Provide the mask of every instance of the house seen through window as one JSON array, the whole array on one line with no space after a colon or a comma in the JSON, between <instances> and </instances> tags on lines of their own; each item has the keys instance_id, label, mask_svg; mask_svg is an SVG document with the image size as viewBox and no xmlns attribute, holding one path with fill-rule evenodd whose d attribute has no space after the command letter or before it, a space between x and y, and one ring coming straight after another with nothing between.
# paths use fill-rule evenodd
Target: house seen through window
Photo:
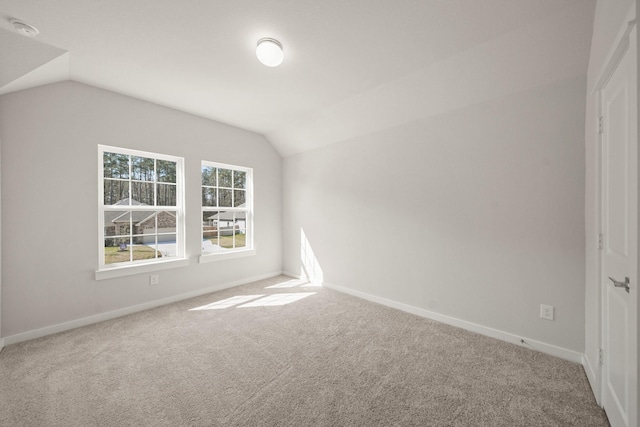
<instances>
[{"instance_id":1,"label":"house seen through window","mask_svg":"<svg viewBox=\"0 0 640 427\"><path fill-rule=\"evenodd\" d=\"M248 250L253 248L252 239L252 169L242 167L210 162L202 162L202 255L210 255Z\"/></svg>"},{"instance_id":2,"label":"house seen through window","mask_svg":"<svg viewBox=\"0 0 640 427\"><path fill-rule=\"evenodd\" d=\"M99 146L100 172L101 185L99 202L100 240L100 268L155 262L184 257L184 216L182 183L183 179L183 158L106 146Z\"/></svg>"}]
</instances>

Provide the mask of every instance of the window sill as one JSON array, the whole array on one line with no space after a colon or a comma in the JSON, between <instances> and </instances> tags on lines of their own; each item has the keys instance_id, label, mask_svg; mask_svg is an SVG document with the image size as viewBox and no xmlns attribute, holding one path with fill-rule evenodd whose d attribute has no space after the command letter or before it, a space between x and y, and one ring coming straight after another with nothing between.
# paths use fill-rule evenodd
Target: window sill
<instances>
[{"instance_id":1,"label":"window sill","mask_svg":"<svg viewBox=\"0 0 640 427\"><path fill-rule=\"evenodd\" d=\"M180 267L187 266L190 264L190 259L186 258L164 261L159 261L151 263L147 263L138 265L131 265L107 268L95 272L95 280L100 280L133 275Z\"/></svg>"},{"instance_id":2,"label":"window sill","mask_svg":"<svg viewBox=\"0 0 640 427\"><path fill-rule=\"evenodd\" d=\"M203 263L223 261L231 259L239 258L243 257L252 256L256 254L256 249L249 249L247 250L243 250L224 253L217 253L204 255L200 255L199 259L199 263Z\"/></svg>"}]
</instances>

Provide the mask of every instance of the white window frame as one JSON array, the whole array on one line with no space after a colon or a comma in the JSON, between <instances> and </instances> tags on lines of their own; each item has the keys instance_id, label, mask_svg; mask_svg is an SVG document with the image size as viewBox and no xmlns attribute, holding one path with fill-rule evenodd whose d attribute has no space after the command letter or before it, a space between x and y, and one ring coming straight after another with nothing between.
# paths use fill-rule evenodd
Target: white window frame
<instances>
[{"instance_id":1,"label":"white window frame","mask_svg":"<svg viewBox=\"0 0 640 427\"><path fill-rule=\"evenodd\" d=\"M253 168L203 160L200 169L200 186L202 195L202 188L209 187L202 184L202 167L213 167L219 169L227 169L246 173L245 196L245 208L235 207L204 206L201 199L200 228L200 241L203 242L203 228L202 219L204 212L215 212L223 210L227 212L244 212L246 217L245 233L245 246L241 248L228 248L221 252L211 253L200 252L199 263L213 262L255 255L256 252L254 244L254 226L253 222L254 212L253 177ZM215 186L219 189L221 187Z\"/></svg>"},{"instance_id":2,"label":"white window frame","mask_svg":"<svg viewBox=\"0 0 640 427\"><path fill-rule=\"evenodd\" d=\"M175 156L111 146L103 145L98 145L98 246L99 266L96 272L96 280L105 279L143 273L188 265L189 261L185 254L185 228L184 175L184 158ZM147 205L135 206L117 206L104 204L104 152L164 160L176 163L176 206L153 206ZM155 258L155 259L124 262L115 264L105 264L105 237L105 227L104 218L107 211L154 211L158 213L165 211L176 212L176 256L169 259ZM131 181L131 165L130 165L129 176ZM131 190L128 196L131 197Z\"/></svg>"}]
</instances>

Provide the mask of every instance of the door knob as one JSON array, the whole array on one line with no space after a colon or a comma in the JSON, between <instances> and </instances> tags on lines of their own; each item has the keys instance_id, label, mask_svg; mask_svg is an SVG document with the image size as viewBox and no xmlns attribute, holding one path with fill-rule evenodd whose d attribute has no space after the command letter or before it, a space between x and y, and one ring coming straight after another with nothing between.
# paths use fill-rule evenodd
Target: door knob
<instances>
[{"instance_id":1,"label":"door knob","mask_svg":"<svg viewBox=\"0 0 640 427\"><path fill-rule=\"evenodd\" d=\"M608 278L613 282L613 283L615 287L621 287L625 289L628 294L630 292L630 288L629 286L630 282L629 277L625 277L625 281L623 282L618 281L611 277Z\"/></svg>"}]
</instances>

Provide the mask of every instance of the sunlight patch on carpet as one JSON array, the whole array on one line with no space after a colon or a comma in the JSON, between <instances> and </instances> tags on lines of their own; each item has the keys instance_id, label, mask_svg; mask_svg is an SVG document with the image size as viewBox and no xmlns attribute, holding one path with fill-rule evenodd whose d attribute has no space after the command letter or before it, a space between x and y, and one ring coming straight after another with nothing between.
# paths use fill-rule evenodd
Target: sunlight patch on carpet
<instances>
[{"instance_id":1,"label":"sunlight patch on carpet","mask_svg":"<svg viewBox=\"0 0 640 427\"><path fill-rule=\"evenodd\" d=\"M190 309L189 311L211 310L218 309L223 309L227 308L253 300L264 296L264 293L259 295L252 295L236 296L232 297L209 304L202 306Z\"/></svg>"},{"instance_id":2,"label":"sunlight patch on carpet","mask_svg":"<svg viewBox=\"0 0 640 427\"><path fill-rule=\"evenodd\" d=\"M265 287L265 289L289 288L291 288L306 284L307 282L302 280L294 279L290 280L288 280L284 282L269 286Z\"/></svg>"},{"instance_id":3,"label":"sunlight patch on carpet","mask_svg":"<svg viewBox=\"0 0 640 427\"><path fill-rule=\"evenodd\" d=\"M316 295L316 292L298 292L296 293L286 293L270 295L260 299L239 306L236 308L247 308L251 307L272 306L279 306L289 304L295 302L312 295Z\"/></svg>"}]
</instances>

